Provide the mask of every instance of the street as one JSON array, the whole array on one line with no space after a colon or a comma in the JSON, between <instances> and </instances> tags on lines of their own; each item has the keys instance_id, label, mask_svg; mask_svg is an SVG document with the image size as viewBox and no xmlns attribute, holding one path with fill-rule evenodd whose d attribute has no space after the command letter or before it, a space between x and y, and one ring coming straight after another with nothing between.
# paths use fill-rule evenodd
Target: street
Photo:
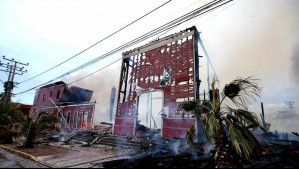
<instances>
[{"instance_id":1,"label":"street","mask_svg":"<svg viewBox=\"0 0 299 169\"><path fill-rule=\"evenodd\" d=\"M0 149L0 168L46 168L46 167L35 162L21 157L14 154L8 151Z\"/></svg>"}]
</instances>

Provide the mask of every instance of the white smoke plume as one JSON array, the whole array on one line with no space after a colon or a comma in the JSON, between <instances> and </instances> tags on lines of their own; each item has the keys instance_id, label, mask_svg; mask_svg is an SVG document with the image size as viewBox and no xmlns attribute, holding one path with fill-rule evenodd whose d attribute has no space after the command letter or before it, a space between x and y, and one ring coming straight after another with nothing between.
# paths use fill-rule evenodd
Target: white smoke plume
<instances>
[{"instance_id":1,"label":"white smoke plume","mask_svg":"<svg viewBox=\"0 0 299 169\"><path fill-rule=\"evenodd\" d=\"M292 78L296 84L297 85L299 86L299 75L298 77L299 73L299 43L295 46L294 47L293 53L291 57L292 68L291 70Z\"/></svg>"},{"instance_id":2,"label":"white smoke plume","mask_svg":"<svg viewBox=\"0 0 299 169\"><path fill-rule=\"evenodd\" d=\"M97 73L84 79L83 79L72 84L70 85L76 86L94 91L91 101L92 102L96 101L95 111L94 118L94 124L97 125L101 122L111 122L109 121L110 113L110 103L111 91L112 87L114 87L118 90L119 78L119 71L116 69L109 68L105 68ZM74 75L63 79L66 83L72 82L85 76L90 73L85 72L78 75ZM117 101L117 90L116 92L114 106L114 112L112 113L115 113L115 108Z\"/></svg>"}]
</instances>

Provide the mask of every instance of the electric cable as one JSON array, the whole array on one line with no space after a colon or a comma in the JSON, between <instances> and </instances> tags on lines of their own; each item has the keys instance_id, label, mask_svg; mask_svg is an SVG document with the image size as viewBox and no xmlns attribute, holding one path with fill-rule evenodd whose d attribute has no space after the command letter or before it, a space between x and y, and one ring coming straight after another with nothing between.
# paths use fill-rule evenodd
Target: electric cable
<instances>
[{"instance_id":1,"label":"electric cable","mask_svg":"<svg viewBox=\"0 0 299 169\"><path fill-rule=\"evenodd\" d=\"M54 69L55 68L65 63L74 58L90 49L95 46L107 39L119 32L131 25L143 18L160 8L164 6L173 0L170 0L168 1L154 9L142 16L130 23L120 29L116 31L104 38L97 42L80 52L69 58L49 69L45 70L45 71L38 74L28 79L21 82L20 83L20 84L26 82L35 78Z\"/></svg>"},{"instance_id":2,"label":"electric cable","mask_svg":"<svg viewBox=\"0 0 299 169\"><path fill-rule=\"evenodd\" d=\"M167 23L131 41L111 51L92 60L84 64L65 73L49 81L34 87L22 92L16 94L16 95L24 93L35 89L39 87L50 83L65 76L75 72L93 64L104 58L134 45L160 33L162 33L175 27L189 20L198 16L216 9L217 8L230 2L234 0L225 1L227 0L215 0L186 14Z\"/></svg>"},{"instance_id":3,"label":"electric cable","mask_svg":"<svg viewBox=\"0 0 299 169\"><path fill-rule=\"evenodd\" d=\"M117 60L112 62L104 67L101 68L83 77L69 83L66 83L69 85L81 80L82 80L100 71L101 70L102 70L111 65L115 63L120 60L122 60L122 58L118 59ZM159 38L167 33L171 30L175 28L173 28L169 30L160 35L156 38L153 39L155 39ZM216 74L214 67L213 66L213 70ZM209 60L211 59L209 58L208 58ZM218 77L217 78L218 80Z\"/></svg>"}]
</instances>

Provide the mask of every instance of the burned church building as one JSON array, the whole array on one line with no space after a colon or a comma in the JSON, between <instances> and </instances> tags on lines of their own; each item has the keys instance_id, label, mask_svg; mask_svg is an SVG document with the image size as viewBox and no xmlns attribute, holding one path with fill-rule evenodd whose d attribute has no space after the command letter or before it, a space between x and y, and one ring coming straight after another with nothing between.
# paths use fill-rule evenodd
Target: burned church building
<instances>
[{"instance_id":1,"label":"burned church building","mask_svg":"<svg viewBox=\"0 0 299 169\"><path fill-rule=\"evenodd\" d=\"M90 130L93 125L94 112L95 108L95 104L90 102L93 92L93 91L74 86L69 87L65 82L58 82L40 87L36 92L33 104L30 113L37 114L41 112L45 112L59 117L60 121L59 127L61 132L66 132L86 130Z\"/></svg>"},{"instance_id":2,"label":"burned church building","mask_svg":"<svg viewBox=\"0 0 299 169\"><path fill-rule=\"evenodd\" d=\"M161 136L167 138L185 138L188 129L192 124L196 123L195 119L191 116L191 112L185 114L182 119L182 112L177 112L177 108L183 101L192 100L199 101L199 84L200 86L199 72L198 39L199 35L195 26L185 30L154 41L142 46L126 52L122 53L123 60L121 70L116 114L113 133L116 135L135 135L140 128L140 126L160 131Z\"/></svg>"}]
</instances>

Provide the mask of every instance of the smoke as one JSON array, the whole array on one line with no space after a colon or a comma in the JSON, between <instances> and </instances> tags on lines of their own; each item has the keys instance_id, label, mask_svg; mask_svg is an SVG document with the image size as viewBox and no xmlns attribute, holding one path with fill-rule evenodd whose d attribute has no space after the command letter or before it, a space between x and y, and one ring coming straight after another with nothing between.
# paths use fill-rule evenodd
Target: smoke
<instances>
[{"instance_id":1,"label":"smoke","mask_svg":"<svg viewBox=\"0 0 299 169\"><path fill-rule=\"evenodd\" d=\"M292 79L294 80L295 84L299 86L299 75L298 77L299 73L299 42L294 48L293 53L291 57L292 65L291 73L292 75Z\"/></svg>"},{"instance_id":2,"label":"smoke","mask_svg":"<svg viewBox=\"0 0 299 169\"><path fill-rule=\"evenodd\" d=\"M294 47L293 52L291 56L292 67L291 68L291 78L295 85L292 90L293 91L297 91L299 86L299 75L298 77L299 71L299 42L297 42L297 43ZM298 92L294 92L295 102L296 105L297 102L297 105L298 105L299 98L299 94ZM299 117L299 106L295 105L294 110L298 115ZM298 124L296 129L295 127L296 130L298 130L299 126Z\"/></svg>"},{"instance_id":3,"label":"smoke","mask_svg":"<svg viewBox=\"0 0 299 169\"><path fill-rule=\"evenodd\" d=\"M94 124L97 125L101 122L107 122L109 121L110 113L110 104L111 90L113 86L117 89L118 89L119 76L119 70L110 68L106 68L101 71L86 78L76 82L70 85L92 90L94 91L94 92L92 96L91 101L92 102L96 101L94 116ZM90 73L85 72L80 74L67 77L67 78L63 79L66 83L75 81L85 76ZM115 109L117 98L116 99L115 97L114 109ZM116 96L117 97L117 93Z\"/></svg>"},{"instance_id":4,"label":"smoke","mask_svg":"<svg viewBox=\"0 0 299 169\"><path fill-rule=\"evenodd\" d=\"M298 20L299 10L299 1L291 0L286 3L278 0L268 1L261 1L253 0L251 1L240 1L230 8L216 16L212 19L200 25L199 29L202 33L201 36L211 58L222 86L239 76L242 77L255 76L265 82L264 86L270 86L279 83L289 77L289 72L291 65L291 61L290 57L294 42L297 41L299 33L299 24ZM205 71L203 67L202 72Z\"/></svg>"},{"instance_id":5,"label":"smoke","mask_svg":"<svg viewBox=\"0 0 299 169\"><path fill-rule=\"evenodd\" d=\"M178 141L173 142L170 146L171 147L175 154L179 154L179 149L181 145L182 144Z\"/></svg>"},{"instance_id":6,"label":"smoke","mask_svg":"<svg viewBox=\"0 0 299 169\"><path fill-rule=\"evenodd\" d=\"M298 20L299 12L299 1L295 0L284 1L276 0L266 1L252 0L250 1L240 1L227 10L220 13L208 21L201 25L200 30L202 32L201 36L214 65L222 87L238 76L243 77L254 76L259 79L258 83L263 89L261 95L257 100L263 102L265 106L265 115L271 115L283 110L285 101L295 101L295 111L299 113L298 108L299 94L298 90L299 78L299 45L298 41L299 33L299 24ZM299 126L295 125L289 129L285 122L279 123L268 117L266 122L272 123L270 130L279 129L289 131L298 131ZM260 104L257 102L253 102L250 107L251 112L253 110L260 112Z\"/></svg>"}]
</instances>

